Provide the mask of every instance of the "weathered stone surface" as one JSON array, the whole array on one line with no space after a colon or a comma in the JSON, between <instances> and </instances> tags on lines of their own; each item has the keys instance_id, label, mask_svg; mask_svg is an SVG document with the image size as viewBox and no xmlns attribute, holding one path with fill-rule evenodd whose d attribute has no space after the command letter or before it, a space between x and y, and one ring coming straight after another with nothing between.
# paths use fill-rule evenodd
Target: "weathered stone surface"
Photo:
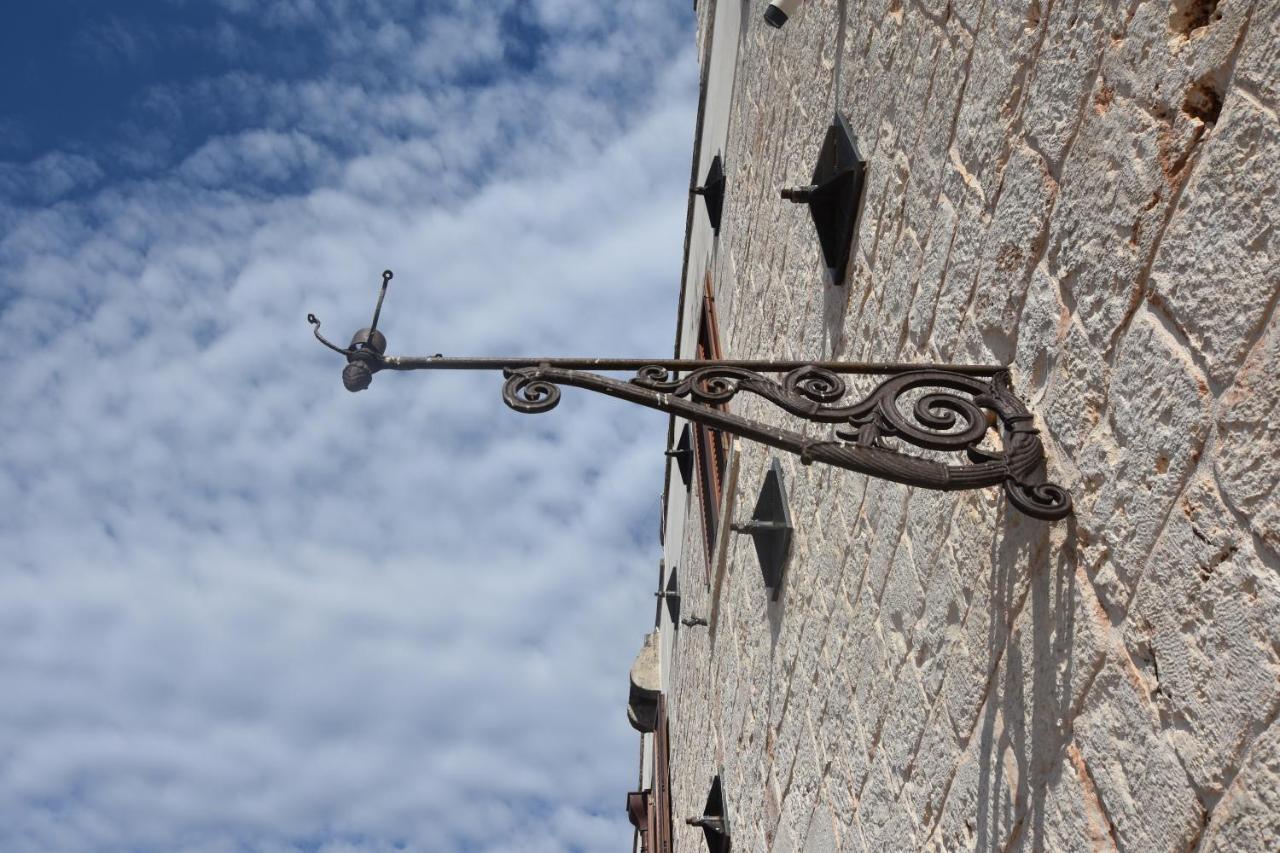
<instances>
[{"instance_id":1,"label":"weathered stone surface","mask_svg":"<svg viewBox=\"0 0 1280 853\"><path fill-rule=\"evenodd\" d=\"M912 816L897 806L893 783L891 782L889 772L881 760L877 760L872 767L859 802L858 817L863 841L869 850L918 849L917 830Z\"/></svg>"},{"instance_id":2,"label":"weathered stone surface","mask_svg":"<svg viewBox=\"0 0 1280 853\"><path fill-rule=\"evenodd\" d=\"M1257 13L1251 21L1244 42L1236 72L1241 83L1246 86L1273 110L1280 105L1280 16Z\"/></svg>"},{"instance_id":3,"label":"weathered stone surface","mask_svg":"<svg viewBox=\"0 0 1280 853\"><path fill-rule=\"evenodd\" d=\"M1280 705L1280 579L1258 561L1249 538L1240 531L1208 478L1197 479L1178 501L1135 596L1134 614L1126 626L1126 640L1136 662L1142 667L1150 699L1188 775L1207 797L1218 797L1235 770L1239 754L1262 726L1257 711Z\"/></svg>"},{"instance_id":4,"label":"weathered stone surface","mask_svg":"<svg viewBox=\"0 0 1280 853\"><path fill-rule=\"evenodd\" d=\"M1052 851L1056 853L1094 853L1117 850L1116 841L1111 832L1111 827L1077 746L1072 742L1065 750L1065 760L1056 763L1048 778L1043 792L1036 796L1009 851Z\"/></svg>"},{"instance_id":5,"label":"weathered stone surface","mask_svg":"<svg viewBox=\"0 0 1280 853\"><path fill-rule=\"evenodd\" d=\"M1214 853L1232 851L1280 849L1280 736L1280 727L1275 723L1274 714L1270 727L1252 746L1233 784L1215 810L1200 849Z\"/></svg>"},{"instance_id":6,"label":"weathered stone surface","mask_svg":"<svg viewBox=\"0 0 1280 853\"><path fill-rule=\"evenodd\" d=\"M1112 4L1079 0L1049 4L1046 31L1052 35L1045 38L1030 74L1031 80L1022 117L1027 140L1055 169L1059 166L1065 153L1074 139L1092 91L1102 53L1101 49L1110 21L1116 14Z\"/></svg>"},{"instance_id":7,"label":"weathered stone surface","mask_svg":"<svg viewBox=\"0 0 1280 853\"><path fill-rule=\"evenodd\" d=\"M736 60L725 146L731 196L711 261L687 274L686 330L708 275L721 311L723 348L730 357L1009 361L1046 441L1049 475L1073 493L1076 515L1053 526L1019 515L997 491L937 493L783 459L797 536L780 601L770 602L746 538L730 536L720 596L700 575L707 563L696 501L665 558L679 566L690 611L718 614L714 630L680 630L664 673L672 722L673 800L677 817L700 808L711 775L724 769L736 850L871 851L1280 850L1280 493L1280 324L1276 323L1280 136L1280 5L1249 0L1016 0L872 0L846 3L843 41L837 0L808 0L792 25L774 32L743 4L745 32L714 37ZM808 212L778 199L778 188L806 180L834 108L845 113L869 166L846 286L828 286ZM748 511L773 450L744 443L731 517ZM732 411L773 424L796 423L765 400L734 400ZM677 825L677 849L699 849L697 835Z\"/></svg>"},{"instance_id":8,"label":"weathered stone surface","mask_svg":"<svg viewBox=\"0 0 1280 853\"><path fill-rule=\"evenodd\" d=\"M1260 537L1273 556L1280 554L1280 453L1272 452L1280 443L1280 326L1273 316L1269 319L1266 333L1242 366L1234 386L1223 395L1218 422L1219 450L1213 461L1223 493L1236 510L1244 515L1252 531Z\"/></svg>"},{"instance_id":9,"label":"weathered stone surface","mask_svg":"<svg viewBox=\"0 0 1280 853\"><path fill-rule=\"evenodd\" d=\"M1273 154L1280 149L1280 121L1242 94L1225 102L1218 124L1200 145L1202 151L1182 199L1164 235L1151 272L1151 286L1202 356L1210 378L1221 385L1229 382L1255 338L1280 285L1274 261L1280 254L1280 159ZM1204 287L1206 281L1221 282L1221 287Z\"/></svg>"},{"instance_id":10,"label":"weathered stone surface","mask_svg":"<svg viewBox=\"0 0 1280 853\"><path fill-rule=\"evenodd\" d=\"M1047 221L1058 186L1050 176L1042 157L1027 146L1020 146L1014 150L1004 172L990 226L990 236L984 246L977 273L979 282L988 284L975 290L970 319L986 350L999 363L1011 362L1019 332L1018 325L1031 273L1045 248Z\"/></svg>"},{"instance_id":11,"label":"weathered stone surface","mask_svg":"<svg viewBox=\"0 0 1280 853\"><path fill-rule=\"evenodd\" d=\"M919 824L925 833L931 832L939 817L942 804L961 754L953 736L950 722L945 719L945 709L940 705L934 707L932 715L924 727L923 734L910 766L910 777L899 796L899 807L916 816Z\"/></svg>"},{"instance_id":12,"label":"weathered stone surface","mask_svg":"<svg viewBox=\"0 0 1280 853\"><path fill-rule=\"evenodd\" d=\"M1118 618L1123 612L1144 564L1192 467L1198 462L1209 427L1209 389L1191 361L1154 316L1143 311L1135 318L1121 342L1108 393L1108 416L1089 437L1079 465L1086 489L1081 498L1080 538L1102 602Z\"/></svg>"},{"instance_id":13,"label":"weathered stone surface","mask_svg":"<svg viewBox=\"0 0 1280 853\"><path fill-rule=\"evenodd\" d=\"M1085 119L1062 166L1059 194L1050 223L1046 258L1050 274L1060 283L1073 310L1073 319L1085 331L1088 347L1105 355L1138 300L1149 248L1163 222L1170 195L1182 179L1184 163L1179 159L1180 151L1171 150L1169 127L1136 102L1111 94L1086 111Z\"/></svg>"},{"instance_id":14,"label":"weathered stone surface","mask_svg":"<svg viewBox=\"0 0 1280 853\"><path fill-rule=\"evenodd\" d=\"M808 826L802 853L833 853L839 848L835 832L835 822L829 806L819 805L814 811Z\"/></svg>"},{"instance_id":15,"label":"weathered stone surface","mask_svg":"<svg viewBox=\"0 0 1280 853\"><path fill-rule=\"evenodd\" d=\"M976 850L1002 850L1015 832L1019 815L1018 786L1026 784L1012 755L1002 741L1002 723L997 709L988 706L983 712L978 733L960 759L946 796L940 817L925 849L941 851Z\"/></svg>"},{"instance_id":16,"label":"weathered stone surface","mask_svg":"<svg viewBox=\"0 0 1280 853\"><path fill-rule=\"evenodd\" d=\"M1200 830L1203 811L1173 751L1158 732L1158 724L1140 678L1125 660L1109 660L1097 677L1075 722L1075 739L1102 804L1113 825L1119 847L1150 852L1186 850Z\"/></svg>"}]
</instances>

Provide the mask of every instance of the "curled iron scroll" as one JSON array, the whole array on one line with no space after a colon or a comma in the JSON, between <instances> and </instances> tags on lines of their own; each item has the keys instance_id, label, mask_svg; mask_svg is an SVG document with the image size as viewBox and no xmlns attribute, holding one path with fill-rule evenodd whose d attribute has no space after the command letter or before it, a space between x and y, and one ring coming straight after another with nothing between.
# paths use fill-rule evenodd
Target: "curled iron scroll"
<instances>
[{"instance_id":1,"label":"curled iron scroll","mask_svg":"<svg viewBox=\"0 0 1280 853\"><path fill-rule=\"evenodd\" d=\"M582 371L544 366L507 370L502 399L510 407L525 414L549 411L559 403L561 383L583 388L634 402L795 453L806 463L824 463L920 487L951 491L1002 485L1014 507L1031 516L1048 520L1060 519L1071 513L1071 497L1062 487L1043 481L1044 451L1031 415L1013 391L1007 371L988 378L931 368L900 372L881 382L866 397L843 403L850 391L843 377L813 365L789 371L779 382L745 368L714 364L675 378L659 364L642 368L629 383ZM743 391L753 394L806 421L840 426L834 440L816 440L801 433L746 419L727 410L727 404ZM924 455L907 452L904 446L962 455L962 464L946 464ZM999 450L984 445L990 427L998 428L1001 440Z\"/></svg>"}]
</instances>

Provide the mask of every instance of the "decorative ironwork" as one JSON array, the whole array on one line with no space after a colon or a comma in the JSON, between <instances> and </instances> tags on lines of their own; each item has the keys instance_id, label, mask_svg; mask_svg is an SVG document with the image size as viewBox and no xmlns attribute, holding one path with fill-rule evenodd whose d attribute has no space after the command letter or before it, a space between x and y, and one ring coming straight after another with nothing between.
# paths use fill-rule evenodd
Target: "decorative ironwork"
<instances>
[{"instance_id":1,"label":"decorative ironwork","mask_svg":"<svg viewBox=\"0 0 1280 853\"><path fill-rule=\"evenodd\" d=\"M669 359L665 360L566 358L413 358L385 356L386 339L376 328L377 310L372 325L354 335L350 347L340 348L321 335L319 320L308 314L319 342L348 358L343 378L348 391L364 390L379 370L501 370L507 378L502 391L505 404L518 412L533 414L550 411L560 402L562 386L582 388L671 414L797 455L804 464L822 463L914 486L947 491L1003 486L1011 504L1032 517L1057 520L1071 514L1071 497L1061 486L1043 481L1044 450L1030 412L1012 390L1008 368L986 365L916 365L876 363ZM740 416L720 408L743 392L754 395L807 422L836 425L832 438L819 438ZM851 398L843 374L887 375L865 398ZM592 371L637 371L631 381L620 381ZM952 453L964 460L958 464L933 458L940 453ZM993 429L999 436L998 448L986 440ZM780 382L766 377L765 373L782 374ZM385 272L382 293L391 277Z\"/></svg>"},{"instance_id":2,"label":"decorative ironwork","mask_svg":"<svg viewBox=\"0 0 1280 853\"><path fill-rule=\"evenodd\" d=\"M1063 488L1039 480L1044 451L1032 415L1012 391L1009 371L1003 369L986 378L931 368L903 371L885 380L868 396L851 404L838 404L847 392L845 381L832 370L809 365L788 371L779 383L755 371L717 364L700 368L681 378L672 378L661 364L643 367L631 382L545 365L508 370L502 397L508 406L523 413L542 413L558 405L561 385L583 388L663 411L798 455L804 464L819 462L911 485L947 491L1003 485L1012 504L1030 516L1050 520L1064 518L1071 510L1071 498ZM832 439L814 439L794 431L757 422L716 408L743 392L752 393L807 421L845 425ZM957 465L910 454L889 446L890 439L925 450L964 452L969 463ZM980 446L992 425L1000 427L1002 450L989 450ZM933 389L913 402L909 417L901 408L902 401L916 389Z\"/></svg>"}]
</instances>

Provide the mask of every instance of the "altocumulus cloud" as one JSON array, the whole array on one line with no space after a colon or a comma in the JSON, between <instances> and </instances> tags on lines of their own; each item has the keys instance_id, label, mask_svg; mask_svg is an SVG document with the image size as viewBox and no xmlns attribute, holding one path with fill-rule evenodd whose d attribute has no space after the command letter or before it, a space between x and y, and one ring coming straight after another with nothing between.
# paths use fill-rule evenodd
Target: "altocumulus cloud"
<instances>
[{"instance_id":1,"label":"altocumulus cloud","mask_svg":"<svg viewBox=\"0 0 1280 853\"><path fill-rule=\"evenodd\" d=\"M302 318L314 310L337 339L366 322L381 269L397 270L382 322L395 353L660 355L670 350L697 80L687 0L622 4L586 0L171 2L84 15L63 35L84 92L108 77L129 85L128 98L76 104L81 118L41 117L15 101L0 124L0 329L5 372L0 478L0 850L554 851L623 849L631 837L620 806L636 775L636 736L625 723L626 670L651 619L664 419L569 390L556 413L524 418L501 405L496 375L382 375L360 396L341 390L340 359L315 345Z\"/></svg>"}]
</instances>

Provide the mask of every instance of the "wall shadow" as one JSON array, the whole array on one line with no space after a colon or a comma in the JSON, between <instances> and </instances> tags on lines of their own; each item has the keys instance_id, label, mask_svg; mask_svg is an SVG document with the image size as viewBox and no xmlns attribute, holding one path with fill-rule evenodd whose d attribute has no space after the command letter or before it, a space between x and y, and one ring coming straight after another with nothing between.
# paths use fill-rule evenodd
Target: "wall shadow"
<instances>
[{"instance_id":1,"label":"wall shadow","mask_svg":"<svg viewBox=\"0 0 1280 853\"><path fill-rule=\"evenodd\" d=\"M1051 524L1024 517L1005 504L1003 528L997 530L990 549L992 572L987 606L991 615L986 647L989 685L976 734L979 763L976 823L977 850L1046 850L1045 811L1047 780L1062 761L1071 726L1077 598L1074 520L1059 522L1063 529L1057 536Z\"/></svg>"}]
</instances>

